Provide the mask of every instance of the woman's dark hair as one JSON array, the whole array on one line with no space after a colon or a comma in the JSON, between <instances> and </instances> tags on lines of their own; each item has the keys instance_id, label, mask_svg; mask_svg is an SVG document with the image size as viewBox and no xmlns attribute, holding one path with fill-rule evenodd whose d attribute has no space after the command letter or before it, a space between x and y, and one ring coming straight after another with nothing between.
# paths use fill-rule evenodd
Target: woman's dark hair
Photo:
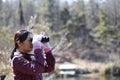
<instances>
[{"instance_id":1,"label":"woman's dark hair","mask_svg":"<svg viewBox=\"0 0 120 80\"><path fill-rule=\"evenodd\" d=\"M12 51L10 58L12 59L14 56L14 51L15 53L18 48L17 41L24 42L27 38L27 36L32 32L30 32L26 30L19 30L15 33L14 38L14 46L15 46Z\"/></svg>"}]
</instances>

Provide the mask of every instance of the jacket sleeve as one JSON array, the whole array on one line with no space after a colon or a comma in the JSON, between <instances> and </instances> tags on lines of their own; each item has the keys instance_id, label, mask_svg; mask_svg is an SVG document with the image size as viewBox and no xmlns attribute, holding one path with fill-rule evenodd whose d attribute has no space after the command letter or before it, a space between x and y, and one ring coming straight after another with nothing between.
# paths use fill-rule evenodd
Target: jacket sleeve
<instances>
[{"instance_id":1,"label":"jacket sleeve","mask_svg":"<svg viewBox=\"0 0 120 80\"><path fill-rule=\"evenodd\" d=\"M46 53L46 62L45 69L44 73L53 71L55 68L55 60L54 56L53 56L51 51L50 51Z\"/></svg>"},{"instance_id":2,"label":"jacket sleeve","mask_svg":"<svg viewBox=\"0 0 120 80\"><path fill-rule=\"evenodd\" d=\"M45 71L45 67L44 63L45 65L45 60L42 54L42 50L38 49L36 49L35 52L36 53L34 57L34 60L30 61L27 60L23 57L16 57L13 61L13 69L18 71L19 72L23 73L24 74L35 74L42 73Z\"/></svg>"}]
</instances>

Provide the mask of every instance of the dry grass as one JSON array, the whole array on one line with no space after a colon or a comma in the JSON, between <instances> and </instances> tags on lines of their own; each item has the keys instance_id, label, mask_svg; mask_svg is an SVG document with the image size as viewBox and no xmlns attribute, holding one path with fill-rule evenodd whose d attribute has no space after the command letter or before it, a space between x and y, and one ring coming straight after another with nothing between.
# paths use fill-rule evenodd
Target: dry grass
<instances>
[{"instance_id":1,"label":"dry grass","mask_svg":"<svg viewBox=\"0 0 120 80\"><path fill-rule=\"evenodd\" d=\"M0 75L4 75L11 76L12 74L11 68L10 65L7 65L2 62L0 64Z\"/></svg>"}]
</instances>

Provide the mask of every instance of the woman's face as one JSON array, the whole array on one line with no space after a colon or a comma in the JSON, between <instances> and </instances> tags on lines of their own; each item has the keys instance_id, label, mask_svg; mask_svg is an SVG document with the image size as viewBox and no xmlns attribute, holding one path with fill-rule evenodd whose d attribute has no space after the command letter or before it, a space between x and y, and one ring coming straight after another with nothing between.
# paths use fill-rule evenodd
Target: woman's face
<instances>
[{"instance_id":1,"label":"woman's face","mask_svg":"<svg viewBox=\"0 0 120 80\"><path fill-rule=\"evenodd\" d=\"M24 42L19 42L18 46L19 44L19 50L22 52L28 53L28 52L32 51L33 47L32 41L33 39L33 35L31 34L29 34Z\"/></svg>"}]
</instances>

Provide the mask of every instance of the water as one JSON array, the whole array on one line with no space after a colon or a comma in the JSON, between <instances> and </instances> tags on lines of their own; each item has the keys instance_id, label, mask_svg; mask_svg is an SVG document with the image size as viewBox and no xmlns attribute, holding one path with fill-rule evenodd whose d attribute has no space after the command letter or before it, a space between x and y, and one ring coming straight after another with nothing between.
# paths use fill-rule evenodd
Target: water
<instances>
[{"instance_id":1,"label":"water","mask_svg":"<svg viewBox=\"0 0 120 80\"><path fill-rule=\"evenodd\" d=\"M66 78L68 77L64 78L59 78L55 80L120 80L120 77L110 77L104 78L106 77L94 78L83 78L77 77L79 78L74 77Z\"/></svg>"}]
</instances>

